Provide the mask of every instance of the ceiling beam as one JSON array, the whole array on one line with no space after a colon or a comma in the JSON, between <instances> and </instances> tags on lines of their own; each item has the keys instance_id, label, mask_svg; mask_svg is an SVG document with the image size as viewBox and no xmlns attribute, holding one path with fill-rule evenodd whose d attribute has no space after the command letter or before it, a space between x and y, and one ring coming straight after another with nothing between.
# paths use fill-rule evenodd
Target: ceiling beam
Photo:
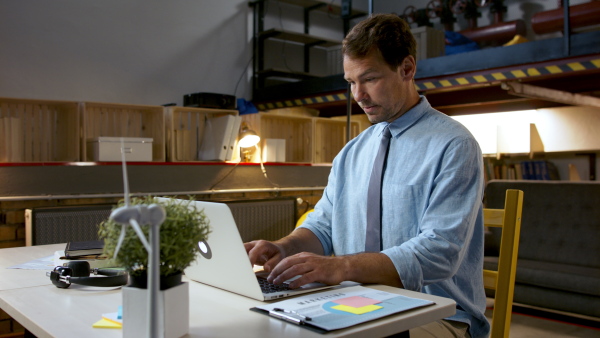
<instances>
[{"instance_id":1,"label":"ceiling beam","mask_svg":"<svg viewBox=\"0 0 600 338\"><path fill-rule=\"evenodd\" d=\"M514 81L508 81L501 84L502 89L507 90L509 94L521 97L532 98L578 106L585 106L600 107L600 98L586 95L572 93L564 91L546 88L522 83Z\"/></svg>"}]
</instances>

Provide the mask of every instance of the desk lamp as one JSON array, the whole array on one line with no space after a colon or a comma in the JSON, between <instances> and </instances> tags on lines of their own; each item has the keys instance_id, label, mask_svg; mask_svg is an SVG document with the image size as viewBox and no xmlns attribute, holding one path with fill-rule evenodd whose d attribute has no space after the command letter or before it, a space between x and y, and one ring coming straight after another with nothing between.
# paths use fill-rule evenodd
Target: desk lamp
<instances>
[{"instance_id":1,"label":"desk lamp","mask_svg":"<svg viewBox=\"0 0 600 338\"><path fill-rule=\"evenodd\" d=\"M244 162L249 162L251 157L251 148L256 146L260 140L260 136L258 136L256 132L249 128L249 127L245 122L242 126L241 131L239 135L239 139L238 144L240 147L241 152L242 150L243 158Z\"/></svg>"}]
</instances>

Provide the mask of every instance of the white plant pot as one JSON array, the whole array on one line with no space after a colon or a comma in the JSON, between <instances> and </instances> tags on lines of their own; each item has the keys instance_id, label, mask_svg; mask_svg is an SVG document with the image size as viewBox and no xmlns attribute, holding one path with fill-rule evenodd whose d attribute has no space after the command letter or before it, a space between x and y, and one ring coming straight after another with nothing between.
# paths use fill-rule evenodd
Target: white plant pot
<instances>
[{"instance_id":1,"label":"white plant pot","mask_svg":"<svg viewBox=\"0 0 600 338\"><path fill-rule=\"evenodd\" d=\"M158 336L168 338L178 338L187 334L189 330L189 284L186 282L166 290L159 291L159 296L157 301L159 308L159 319L163 318L158 324ZM149 327L148 318L148 290L131 287L122 287L123 307L123 337L148 337L148 331Z\"/></svg>"}]
</instances>

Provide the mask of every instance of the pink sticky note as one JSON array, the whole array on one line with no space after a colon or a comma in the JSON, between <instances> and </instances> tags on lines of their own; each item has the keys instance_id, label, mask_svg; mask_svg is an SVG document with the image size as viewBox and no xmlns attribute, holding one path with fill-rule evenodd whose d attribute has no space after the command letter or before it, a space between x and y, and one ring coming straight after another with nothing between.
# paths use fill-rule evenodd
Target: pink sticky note
<instances>
[{"instance_id":1,"label":"pink sticky note","mask_svg":"<svg viewBox=\"0 0 600 338\"><path fill-rule=\"evenodd\" d=\"M335 303L352 307L357 308L380 303L380 301L378 300L368 298L360 296L351 296L353 297L349 297L336 300L332 301Z\"/></svg>"}]
</instances>

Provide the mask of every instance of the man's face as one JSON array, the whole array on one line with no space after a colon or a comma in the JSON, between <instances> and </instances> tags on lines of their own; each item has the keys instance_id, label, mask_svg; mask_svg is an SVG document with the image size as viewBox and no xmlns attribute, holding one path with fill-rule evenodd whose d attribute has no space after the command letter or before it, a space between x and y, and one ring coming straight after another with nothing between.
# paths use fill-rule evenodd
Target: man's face
<instances>
[{"instance_id":1,"label":"man's face","mask_svg":"<svg viewBox=\"0 0 600 338\"><path fill-rule=\"evenodd\" d=\"M351 90L354 98L367 115L370 122L377 123L385 121L390 122L397 118L413 106L409 101L411 94L409 86L414 86L412 79L414 72L414 59L409 55L395 71L390 68L378 51L374 50L363 58L351 58L345 54L343 61L345 78L351 86Z\"/></svg>"}]
</instances>

